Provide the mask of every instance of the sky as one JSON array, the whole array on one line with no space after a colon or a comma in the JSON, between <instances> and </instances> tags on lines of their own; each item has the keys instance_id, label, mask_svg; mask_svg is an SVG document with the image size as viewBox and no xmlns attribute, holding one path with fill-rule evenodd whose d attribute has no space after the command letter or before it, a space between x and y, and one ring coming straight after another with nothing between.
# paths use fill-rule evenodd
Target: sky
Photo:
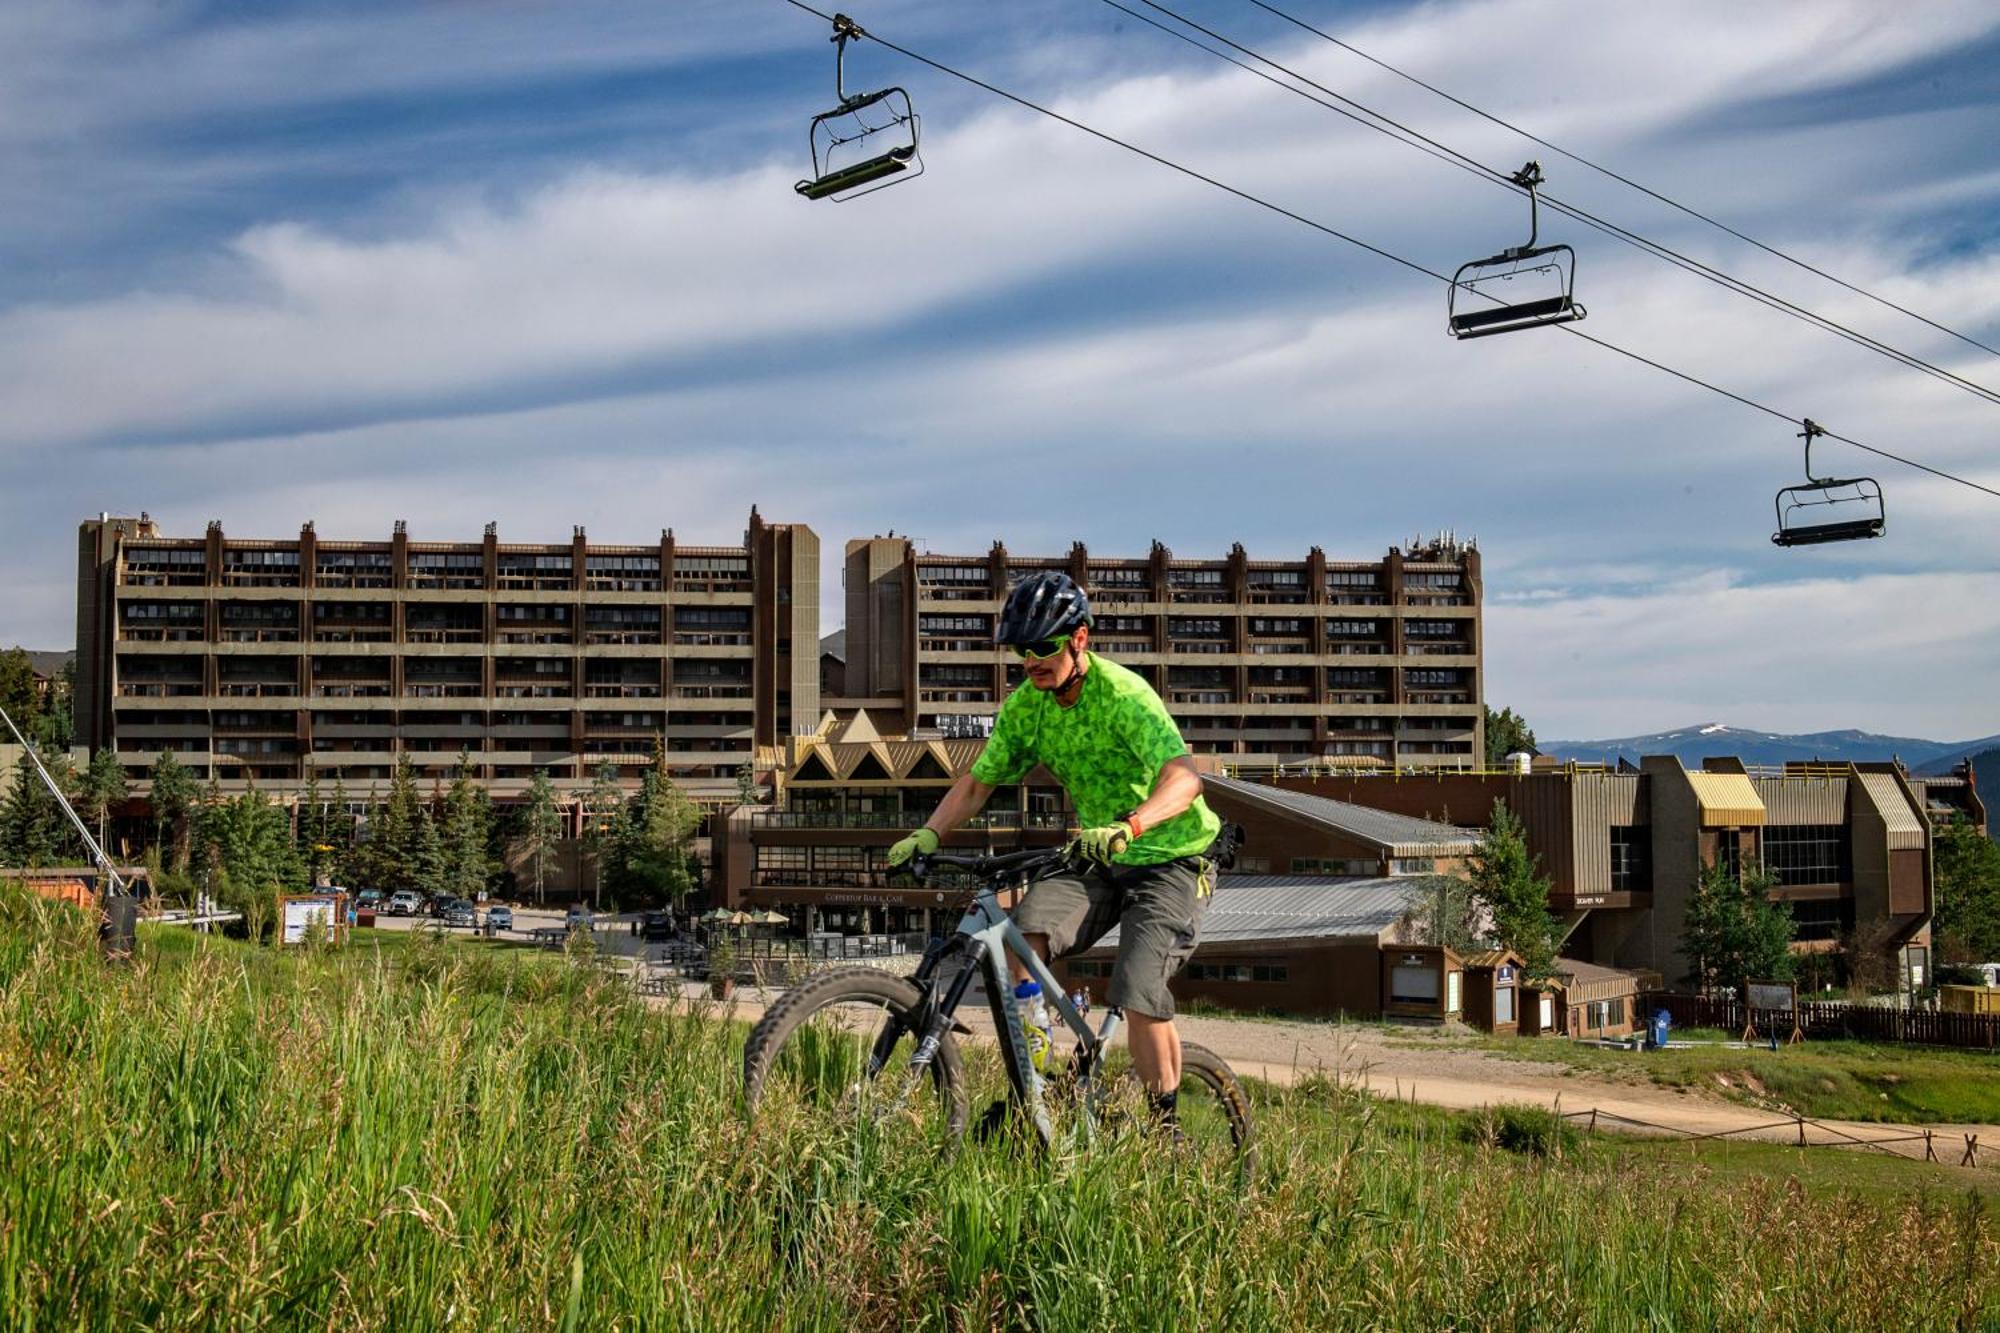
<instances>
[{"instance_id":1,"label":"sky","mask_svg":"<svg viewBox=\"0 0 2000 1333\"><path fill-rule=\"evenodd\" d=\"M865 41L849 50L849 87L904 86L922 115L923 176L845 204L802 200L809 118L834 102L829 24L780 0L397 0L393 3L10 0L0 17L0 642L55 649L74 641L74 524L101 511L151 514L176 535L221 519L232 535L379 538L400 517L416 539L562 540L579 523L598 541L738 541L749 511L813 527L826 547L893 529L940 551L1143 551L1158 537L1178 554L1369 559L1421 532L1475 537L1485 559L1487 701L1522 711L1543 739L1626 735L1707 721L1793 732L1850 727L1951 740L2000 733L2000 500L1836 443L1815 448L1816 472L1878 477L1889 517L1882 540L1784 551L1771 546L1774 491L1804 478L1796 426L1549 328L1454 343L1441 283ZM1874 0L1610 6L1572 0L1350 4L1291 0L1280 8L1439 88L1940 324L2000 347L2000 9L1977 1L1885 8ZM1096 0L853 0L862 26L891 41L1439 273L1524 239L1525 198L1395 143ZM1584 332L1842 434L2000 488L2000 408L1545 212L1540 236L1574 245ZM2000 358L1819 278L1477 117L1243 0L1180 0L1173 8L1263 55L1503 172L1539 157L1549 193L1973 381L2000 388ZM825 628L841 618L836 558L824 561Z\"/></svg>"}]
</instances>

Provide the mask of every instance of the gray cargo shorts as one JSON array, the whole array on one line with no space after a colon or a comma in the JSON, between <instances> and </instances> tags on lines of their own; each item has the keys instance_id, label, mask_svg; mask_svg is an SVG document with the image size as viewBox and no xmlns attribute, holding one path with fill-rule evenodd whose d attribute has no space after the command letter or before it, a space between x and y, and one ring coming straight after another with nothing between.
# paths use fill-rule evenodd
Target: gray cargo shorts
<instances>
[{"instance_id":1,"label":"gray cargo shorts","mask_svg":"<svg viewBox=\"0 0 2000 1333\"><path fill-rule=\"evenodd\" d=\"M1118 953L1106 1002L1112 1005L1159 1019L1172 1019L1176 1008L1168 982L1184 966L1197 944L1200 919L1206 910L1216 874L1214 864L1205 857L1193 856L1151 865L1114 865L1052 876L1033 883L1014 913L1016 925L1025 934L1047 936L1052 957L1063 957L1089 948L1114 927L1119 927Z\"/></svg>"}]
</instances>

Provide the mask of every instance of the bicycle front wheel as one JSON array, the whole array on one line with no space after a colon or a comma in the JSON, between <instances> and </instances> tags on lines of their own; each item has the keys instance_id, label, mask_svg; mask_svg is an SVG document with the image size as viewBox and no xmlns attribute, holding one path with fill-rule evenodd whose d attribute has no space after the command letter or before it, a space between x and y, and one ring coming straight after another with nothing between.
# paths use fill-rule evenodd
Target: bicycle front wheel
<instances>
[{"instance_id":1,"label":"bicycle front wheel","mask_svg":"<svg viewBox=\"0 0 2000 1333\"><path fill-rule=\"evenodd\" d=\"M852 967L823 972L783 995L754 1027L744 1051L745 1107L752 1120L795 1114L859 1124L884 1124L899 1120L952 1138L964 1132L967 1116L966 1081L960 1053L949 1031L925 1069L911 1068L922 1034L916 1030L923 996L912 982L872 968Z\"/></svg>"}]
</instances>

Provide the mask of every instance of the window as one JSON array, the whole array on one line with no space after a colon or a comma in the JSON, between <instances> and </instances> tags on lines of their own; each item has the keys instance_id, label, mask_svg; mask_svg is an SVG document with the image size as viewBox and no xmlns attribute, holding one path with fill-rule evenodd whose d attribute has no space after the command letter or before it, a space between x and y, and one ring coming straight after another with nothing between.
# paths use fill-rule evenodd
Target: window
<instances>
[{"instance_id":1,"label":"window","mask_svg":"<svg viewBox=\"0 0 2000 1333\"><path fill-rule=\"evenodd\" d=\"M1308 633L1304 620L1295 618L1252 618L1250 625L1251 633L1259 635L1286 636L1302 636Z\"/></svg>"},{"instance_id":2,"label":"window","mask_svg":"<svg viewBox=\"0 0 2000 1333\"><path fill-rule=\"evenodd\" d=\"M1391 1001L1398 1003L1435 1003L1439 996L1439 963L1428 958L1401 961L1391 970Z\"/></svg>"},{"instance_id":3,"label":"window","mask_svg":"<svg viewBox=\"0 0 2000 1333\"><path fill-rule=\"evenodd\" d=\"M1510 985L1496 987L1494 998L1494 1021L1497 1026L1517 1022L1517 988Z\"/></svg>"},{"instance_id":4,"label":"window","mask_svg":"<svg viewBox=\"0 0 2000 1333\"><path fill-rule=\"evenodd\" d=\"M928 635L951 634L991 635L990 617L975 615L922 615L920 619L919 632Z\"/></svg>"},{"instance_id":5,"label":"window","mask_svg":"<svg viewBox=\"0 0 2000 1333\"><path fill-rule=\"evenodd\" d=\"M1463 683L1462 674L1459 670L1445 669L1427 669L1411 668L1406 670L1406 683L1413 688L1430 687L1456 687Z\"/></svg>"},{"instance_id":6,"label":"window","mask_svg":"<svg viewBox=\"0 0 2000 1333\"><path fill-rule=\"evenodd\" d=\"M1415 875L1434 873L1434 861L1429 858L1405 858L1392 860L1389 865L1390 875Z\"/></svg>"},{"instance_id":7,"label":"window","mask_svg":"<svg viewBox=\"0 0 2000 1333\"><path fill-rule=\"evenodd\" d=\"M1848 844L1843 826L1776 825L1766 827L1762 832L1763 864L1786 886L1836 884L1851 880Z\"/></svg>"},{"instance_id":8,"label":"window","mask_svg":"<svg viewBox=\"0 0 2000 1333\"><path fill-rule=\"evenodd\" d=\"M1364 620L1329 620L1327 624L1327 631L1332 637L1378 637L1380 630L1377 622Z\"/></svg>"},{"instance_id":9,"label":"window","mask_svg":"<svg viewBox=\"0 0 2000 1333\"><path fill-rule=\"evenodd\" d=\"M1349 876L1375 876L1379 870L1379 862L1364 859L1292 858L1290 862L1290 873L1304 875Z\"/></svg>"},{"instance_id":10,"label":"window","mask_svg":"<svg viewBox=\"0 0 2000 1333\"><path fill-rule=\"evenodd\" d=\"M801 846L759 846L756 851L756 867L760 882L772 879L802 876L808 868L808 848Z\"/></svg>"},{"instance_id":11,"label":"window","mask_svg":"<svg viewBox=\"0 0 2000 1333\"><path fill-rule=\"evenodd\" d=\"M1405 574L1406 587L1428 591L1458 591L1462 586L1462 576L1456 572L1414 572Z\"/></svg>"},{"instance_id":12,"label":"window","mask_svg":"<svg viewBox=\"0 0 2000 1333\"><path fill-rule=\"evenodd\" d=\"M1609 830L1610 848L1610 887L1614 892L1648 892L1652 889L1650 863L1650 829L1646 826L1614 826Z\"/></svg>"},{"instance_id":13,"label":"window","mask_svg":"<svg viewBox=\"0 0 2000 1333\"><path fill-rule=\"evenodd\" d=\"M1288 966L1280 964L1245 964L1231 963L1221 964L1195 963L1188 968L1189 979L1197 981L1247 982L1269 983L1286 981L1288 977Z\"/></svg>"},{"instance_id":14,"label":"window","mask_svg":"<svg viewBox=\"0 0 2000 1333\"><path fill-rule=\"evenodd\" d=\"M1407 635L1412 638L1425 639L1447 639L1456 637L1458 632L1457 627L1460 622L1445 620L1408 620L1405 626Z\"/></svg>"},{"instance_id":15,"label":"window","mask_svg":"<svg viewBox=\"0 0 2000 1333\"><path fill-rule=\"evenodd\" d=\"M1626 1003L1623 997L1607 1000L1590 1002L1586 1007L1586 1031L1604 1031L1625 1025L1626 1019Z\"/></svg>"}]
</instances>

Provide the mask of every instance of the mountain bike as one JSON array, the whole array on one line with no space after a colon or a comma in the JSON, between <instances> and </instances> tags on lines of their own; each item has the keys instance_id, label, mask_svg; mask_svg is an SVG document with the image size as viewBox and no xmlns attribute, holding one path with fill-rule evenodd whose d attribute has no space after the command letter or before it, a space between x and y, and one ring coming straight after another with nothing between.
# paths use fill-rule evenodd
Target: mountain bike
<instances>
[{"instance_id":1,"label":"mountain bike","mask_svg":"<svg viewBox=\"0 0 2000 1333\"><path fill-rule=\"evenodd\" d=\"M1094 1031L1015 925L1002 900L1046 874L1079 866L1072 852L1064 847L981 857L938 854L913 859L909 870L920 884L941 868L972 879L963 918L950 936L933 943L909 979L860 965L821 972L784 994L763 1016L748 1039L744 1063L746 1108L753 1119L781 1103L857 1121L909 1120L952 1139L967 1130L970 1079L959 1039L973 1033L956 1015L978 981L982 983L1008 1092L981 1120L982 1133L1001 1129L1011 1114L1027 1125L1044 1148L1059 1139L1051 1101L1065 1109L1064 1123L1085 1139L1147 1123L1146 1100L1133 1072L1113 1068L1108 1057L1124 1016L1109 1006ZM1236 1157L1247 1166L1254 1150L1252 1112L1240 1082L1221 1057L1196 1044L1183 1042L1178 1141L1192 1152ZM1053 1046L1040 1069L1033 1058L1005 959L1011 952L1039 983L1053 1016L1076 1040L1066 1058L1058 1060Z\"/></svg>"}]
</instances>

